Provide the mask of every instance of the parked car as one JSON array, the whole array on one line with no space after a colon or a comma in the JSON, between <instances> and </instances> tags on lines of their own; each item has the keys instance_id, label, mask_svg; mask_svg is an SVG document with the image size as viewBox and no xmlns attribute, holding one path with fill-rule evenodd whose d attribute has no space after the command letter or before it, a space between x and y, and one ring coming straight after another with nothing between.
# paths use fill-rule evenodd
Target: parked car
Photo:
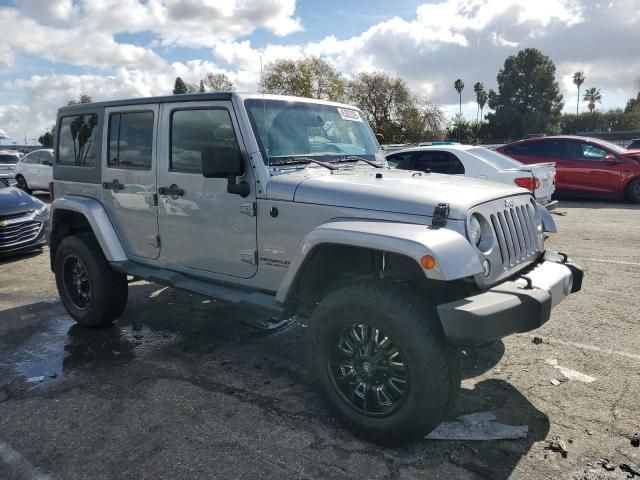
<instances>
[{"instance_id":1,"label":"parked car","mask_svg":"<svg viewBox=\"0 0 640 480\"><path fill-rule=\"evenodd\" d=\"M10 151L0 151L0 178L13 179L15 175L16 166L19 161L21 157L20 152Z\"/></svg>"},{"instance_id":2,"label":"parked car","mask_svg":"<svg viewBox=\"0 0 640 480\"><path fill-rule=\"evenodd\" d=\"M556 191L560 193L574 193L621 198L625 197L636 203L640 203L640 150L630 150L600 139L572 136L550 136L511 143L497 149L499 151L523 163L528 164L551 161L556 163Z\"/></svg>"},{"instance_id":3,"label":"parked car","mask_svg":"<svg viewBox=\"0 0 640 480\"><path fill-rule=\"evenodd\" d=\"M11 186L6 179L0 179L0 256L22 252L39 248L45 245L45 225L49 217L49 206L19 189Z\"/></svg>"},{"instance_id":4,"label":"parked car","mask_svg":"<svg viewBox=\"0 0 640 480\"><path fill-rule=\"evenodd\" d=\"M438 142L430 146L420 146L391 153L386 156L389 165L398 169L454 175L485 179L522 187L532 192L537 201L549 209L553 209L558 203L551 200L554 189L555 168L553 163L549 162L532 165L525 165L500 153L482 147L466 145L450 142Z\"/></svg>"},{"instance_id":5,"label":"parked car","mask_svg":"<svg viewBox=\"0 0 640 480\"><path fill-rule=\"evenodd\" d=\"M34 190L49 190L49 186L53 179L53 149L40 149L29 153L23 157L16 166L15 173L15 177L18 187L30 194Z\"/></svg>"},{"instance_id":6,"label":"parked car","mask_svg":"<svg viewBox=\"0 0 640 480\"><path fill-rule=\"evenodd\" d=\"M625 148L629 150L640 150L640 137L639 139L635 139L630 142Z\"/></svg>"},{"instance_id":7,"label":"parked car","mask_svg":"<svg viewBox=\"0 0 640 480\"><path fill-rule=\"evenodd\" d=\"M545 249L544 232L556 231L553 218L525 189L506 184L389 169L363 113L357 107L315 99L221 92L81 104L64 107L58 111L54 187L49 240L52 268L62 303L75 321L86 327L108 326L125 311L128 295L128 275L260 310L265 321L255 322L256 327L272 330L293 317L304 318L309 377L333 409L350 427L378 442L388 444L420 439L438 425L455 403L460 384L458 345L482 345L513 333L534 330L549 320L553 306L581 288L582 270L565 256ZM73 134L76 128L84 132L82 138Z\"/></svg>"}]
</instances>

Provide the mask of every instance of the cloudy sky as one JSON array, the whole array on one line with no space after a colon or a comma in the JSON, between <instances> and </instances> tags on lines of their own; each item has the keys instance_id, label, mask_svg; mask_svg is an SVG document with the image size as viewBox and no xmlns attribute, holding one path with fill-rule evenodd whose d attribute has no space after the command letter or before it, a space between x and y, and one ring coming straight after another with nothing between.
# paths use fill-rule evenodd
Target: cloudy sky
<instances>
[{"instance_id":1,"label":"cloudy sky","mask_svg":"<svg viewBox=\"0 0 640 480\"><path fill-rule=\"evenodd\" d=\"M347 76L360 71L381 70L404 77L416 92L428 95L442 106L449 117L457 107L457 96L452 81L462 77L467 87L463 93L464 111L469 117L475 117L472 86L478 80L490 88L495 87L496 74L506 57L524 47L537 47L554 60L567 111L575 110L576 93L570 77L575 70L584 70L587 80L584 87L598 86L605 97L600 108L621 107L636 92L640 71L640 0L435 0L430 2L409 0L15 0L0 0L0 128L19 141L38 137L54 121L57 108L84 92L96 100L170 94L176 75L196 84L206 72L225 72L241 91L256 91L261 58L265 63L280 57L296 58L317 54L333 62Z\"/></svg>"}]
</instances>

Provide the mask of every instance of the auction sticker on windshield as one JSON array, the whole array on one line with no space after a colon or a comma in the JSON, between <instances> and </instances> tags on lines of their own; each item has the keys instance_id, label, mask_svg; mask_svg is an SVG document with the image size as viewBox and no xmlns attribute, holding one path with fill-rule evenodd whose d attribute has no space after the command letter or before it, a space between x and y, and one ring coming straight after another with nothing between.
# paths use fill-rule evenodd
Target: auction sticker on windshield
<instances>
[{"instance_id":1,"label":"auction sticker on windshield","mask_svg":"<svg viewBox=\"0 0 640 480\"><path fill-rule=\"evenodd\" d=\"M341 118L344 120L363 122L358 111L350 109L344 108L337 108Z\"/></svg>"}]
</instances>

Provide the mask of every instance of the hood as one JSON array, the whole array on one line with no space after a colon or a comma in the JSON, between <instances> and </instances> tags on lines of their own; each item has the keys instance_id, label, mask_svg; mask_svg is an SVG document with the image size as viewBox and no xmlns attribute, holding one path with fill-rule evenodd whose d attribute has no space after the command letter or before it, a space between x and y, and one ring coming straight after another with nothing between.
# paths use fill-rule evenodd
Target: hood
<instances>
[{"instance_id":1,"label":"hood","mask_svg":"<svg viewBox=\"0 0 640 480\"><path fill-rule=\"evenodd\" d=\"M280 175L272 178L272 190L279 193L279 199L305 203L364 209L415 215L432 216L435 207L440 203L448 203L450 207L449 219L465 219L468 211L473 206L503 197L530 193L524 189L506 184L450 175L430 174L400 170L359 168L328 173L302 175L302 172ZM376 178L376 174L381 174L382 178Z\"/></svg>"},{"instance_id":2,"label":"hood","mask_svg":"<svg viewBox=\"0 0 640 480\"><path fill-rule=\"evenodd\" d=\"M39 200L27 194L23 191L14 187L9 187L7 188L0 188L0 218L4 216L22 213L41 208L44 204Z\"/></svg>"}]
</instances>

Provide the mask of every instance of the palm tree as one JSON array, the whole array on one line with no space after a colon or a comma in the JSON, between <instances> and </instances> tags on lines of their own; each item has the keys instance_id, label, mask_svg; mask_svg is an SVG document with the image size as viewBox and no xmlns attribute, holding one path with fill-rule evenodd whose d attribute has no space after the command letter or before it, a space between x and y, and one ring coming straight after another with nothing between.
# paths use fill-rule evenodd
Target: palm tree
<instances>
[{"instance_id":1,"label":"palm tree","mask_svg":"<svg viewBox=\"0 0 640 480\"><path fill-rule=\"evenodd\" d=\"M577 105L576 114L578 115L579 111L580 93L580 88L581 86L584 82L586 78L584 74L584 72L575 72L573 76L573 82L577 87L578 91L577 100Z\"/></svg>"},{"instance_id":2,"label":"palm tree","mask_svg":"<svg viewBox=\"0 0 640 480\"><path fill-rule=\"evenodd\" d=\"M480 108L480 121L482 121L483 117L483 109L487 102L489 97L488 93L484 90L482 90L478 95L477 101Z\"/></svg>"},{"instance_id":3,"label":"palm tree","mask_svg":"<svg viewBox=\"0 0 640 480\"><path fill-rule=\"evenodd\" d=\"M480 101L479 101L481 93L484 92L484 87L482 82L477 82L474 86L474 91L476 95L476 99L478 107L477 110L476 122L478 122L478 118L480 113Z\"/></svg>"},{"instance_id":4,"label":"palm tree","mask_svg":"<svg viewBox=\"0 0 640 480\"><path fill-rule=\"evenodd\" d=\"M457 79L454 83L454 87L457 92L458 92L459 96L459 106L460 104L459 111L460 115L462 114L461 107L461 93L464 88L464 83L461 79Z\"/></svg>"},{"instance_id":5,"label":"palm tree","mask_svg":"<svg viewBox=\"0 0 640 480\"><path fill-rule=\"evenodd\" d=\"M591 87L585 91L584 95L583 100L589 102L588 105L589 110L593 113L595 109L596 103L601 103L602 99L601 93L599 89L595 87Z\"/></svg>"}]
</instances>

